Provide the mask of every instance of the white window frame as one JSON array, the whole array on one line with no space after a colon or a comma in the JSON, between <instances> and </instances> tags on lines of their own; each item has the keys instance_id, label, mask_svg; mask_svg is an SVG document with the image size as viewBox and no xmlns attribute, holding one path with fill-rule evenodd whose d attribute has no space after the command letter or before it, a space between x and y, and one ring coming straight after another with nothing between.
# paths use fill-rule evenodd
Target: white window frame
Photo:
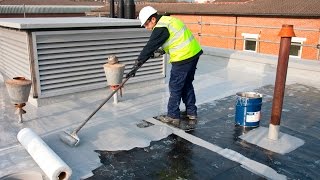
<instances>
[{"instance_id":1,"label":"white window frame","mask_svg":"<svg viewBox=\"0 0 320 180\"><path fill-rule=\"evenodd\" d=\"M259 38L259 34L258 34L242 33L241 36L243 36L243 41L244 39L243 44L243 51L255 52L257 52L259 43L258 42ZM254 50L249 50L245 49L246 47L246 41L249 40L256 41L256 43L255 50L253 51Z\"/></svg>"},{"instance_id":2,"label":"white window frame","mask_svg":"<svg viewBox=\"0 0 320 180\"><path fill-rule=\"evenodd\" d=\"M292 55L290 55L290 57L294 57L301 58L303 46L302 46L306 40L306 38L298 37L292 37L291 42L291 46L293 42L294 43L301 43L300 50L299 48L298 56Z\"/></svg>"}]
</instances>

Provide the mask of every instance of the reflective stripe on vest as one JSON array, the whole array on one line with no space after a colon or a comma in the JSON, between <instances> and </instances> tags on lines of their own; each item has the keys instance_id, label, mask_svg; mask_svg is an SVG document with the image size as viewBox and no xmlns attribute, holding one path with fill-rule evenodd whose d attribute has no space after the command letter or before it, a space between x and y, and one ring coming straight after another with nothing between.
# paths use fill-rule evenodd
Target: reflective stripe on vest
<instances>
[{"instance_id":1,"label":"reflective stripe on vest","mask_svg":"<svg viewBox=\"0 0 320 180\"><path fill-rule=\"evenodd\" d=\"M184 60L192 57L201 51L201 47L197 41L194 37L189 29L187 29L183 22L175 18L167 16L162 16L155 27L166 27L168 30L170 35L166 42L163 44L163 48L170 56L170 62L175 62L182 61Z\"/></svg>"}]
</instances>

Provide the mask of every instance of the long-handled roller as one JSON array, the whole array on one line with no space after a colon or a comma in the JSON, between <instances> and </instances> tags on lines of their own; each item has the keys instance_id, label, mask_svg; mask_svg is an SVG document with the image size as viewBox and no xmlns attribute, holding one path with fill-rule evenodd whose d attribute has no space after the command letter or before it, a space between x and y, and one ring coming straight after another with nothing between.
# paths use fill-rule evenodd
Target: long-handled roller
<instances>
[{"instance_id":1,"label":"long-handled roller","mask_svg":"<svg viewBox=\"0 0 320 180\"><path fill-rule=\"evenodd\" d=\"M121 88L122 88L125 83L129 80L130 76L129 76L108 96L94 112L90 114L90 116L78 127L72 131L64 131L60 134L59 135L60 139L66 144L73 147L78 145L80 141L79 136L78 138L77 134L80 130L91 118L110 98ZM139 68L138 66L137 70Z\"/></svg>"}]
</instances>

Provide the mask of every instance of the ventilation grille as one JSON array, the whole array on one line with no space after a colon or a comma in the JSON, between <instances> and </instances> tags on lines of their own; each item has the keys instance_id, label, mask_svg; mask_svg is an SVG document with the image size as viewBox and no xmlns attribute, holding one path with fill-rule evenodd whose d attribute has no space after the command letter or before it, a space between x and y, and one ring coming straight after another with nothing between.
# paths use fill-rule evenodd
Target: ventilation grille
<instances>
[{"instance_id":1,"label":"ventilation grille","mask_svg":"<svg viewBox=\"0 0 320 180\"><path fill-rule=\"evenodd\" d=\"M112 29L67 31L35 32L34 35L36 42L35 48L37 56L36 60L38 68L39 97L47 97L64 94L101 88L107 86L103 65L107 62L107 58L111 55L116 55L120 63L126 65L125 75L130 70L142 49L147 42L150 35L147 31L141 28L126 28L124 29ZM163 58L151 59L138 71L137 76L144 76L148 79L154 79L164 77Z\"/></svg>"},{"instance_id":2,"label":"ventilation grille","mask_svg":"<svg viewBox=\"0 0 320 180\"><path fill-rule=\"evenodd\" d=\"M1 72L10 79L17 76L22 76L27 78L30 79L31 77L29 67L30 69L29 58L28 47L27 34L24 32L14 31L0 28L0 54Z\"/></svg>"},{"instance_id":3,"label":"ventilation grille","mask_svg":"<svg viewBox=\"0 0 320 180\"><path fill-rule=\"evenodd\" d=\"M103 7L104 6L85 6L59 5L56 6L52 5L0 5L0 14L21 14L25 13L40 14L60 13L82 13L89 12L96 9Z\"/></svg>"}]
</instances>

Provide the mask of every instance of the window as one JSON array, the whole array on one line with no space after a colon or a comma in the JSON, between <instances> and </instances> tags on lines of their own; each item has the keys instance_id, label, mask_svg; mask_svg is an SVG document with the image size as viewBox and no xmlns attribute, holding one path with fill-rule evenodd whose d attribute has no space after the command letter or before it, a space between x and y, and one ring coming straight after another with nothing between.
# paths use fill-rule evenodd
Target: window
<instances>
[{"instance_id":1,"label":"window","mask_svg":"<svg viewBox=\"0 0 320 180\"><path fill-rule=\"evenodd\" d=\"M253 34L245 33L240 34L243 36L244 42L243 50L246 51L252 51L257 52L258 44L259 34Z\"/></svg>"},{"instance_id":2,"label":"window","mask_svg":"<svg viewBox=\"0 0 320 180\"><path fill-rule=\"evenodd\" d=\"M302 50L302 46L304 42L305 40L306 42L306 38L294 37L292 37L290 49L289 55L293 57L297 57L301 58Z\"/></svg>"}]
</instances>

